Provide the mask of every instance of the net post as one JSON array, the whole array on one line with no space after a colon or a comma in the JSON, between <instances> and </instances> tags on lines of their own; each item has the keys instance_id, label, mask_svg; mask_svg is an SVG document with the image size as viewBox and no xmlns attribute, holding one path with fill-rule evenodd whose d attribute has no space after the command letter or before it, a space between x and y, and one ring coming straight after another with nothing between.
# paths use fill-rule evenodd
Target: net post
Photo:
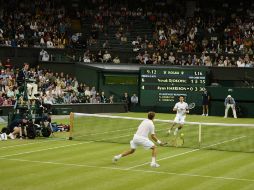
<instances>
[{"instance_id":1,"label":"net post","mask_svg":"<svg viewBox=\"0 0 254 190\"><path fill-rule=\"evenodd\" d=\"M202 128L201 123L199 123L199 138L198 136L199 140L198 138L199 145L199 149L201 146L201 140L202 142L201 138L201 134Z\"/></svg>"},{"instance_id":2,"label":"net post","mask_svg":"<svg viewBox=\"0 0 254 190\"><path fill-rule=\"evenodd\" d=\"M70 127L69 136L68 140L72 140L73 138L73 130L74 124L73 126L74 120L74 113L72 112L70 112Z\"/></svg>"}]
</instances>

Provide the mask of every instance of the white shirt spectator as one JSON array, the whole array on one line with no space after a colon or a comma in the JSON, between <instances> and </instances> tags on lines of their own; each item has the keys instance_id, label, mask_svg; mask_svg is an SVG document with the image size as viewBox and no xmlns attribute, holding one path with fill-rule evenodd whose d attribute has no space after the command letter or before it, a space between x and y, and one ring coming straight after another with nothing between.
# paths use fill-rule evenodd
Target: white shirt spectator
<instances>
[{"instance_id":1,"label":"white shirt spectator","mask_svg":"<svg viewBox=\"0 0 254 190\"><path fill-rule=\"evenodd\" d=\"M0 27L0 38L4 37L3 36L3 31Z\"/></svg>"},{"instance_id":2,"label":"white shirt spectator","mask_svg":"<svg viewBox=\"0 0 254 190\"><path fill-rule=\"evenodd\" d=\"M46 97L45 96L43 100L44 104L48 104L52 105L54 101L53 98L54 97L52 97L48 95Z\"/></svg>"},{"instance_id":3,"label":"white shirt spectator","mask_svg":"<svg viewBox=\"0 0 254 190\"><path fill-rule=\"evenodd\" d=\"M91 61L89 57L88 56L84 56L83 61L83 62L88 63L92 62Z\"/></svg>"},{"instance_id":4,"label":"white shirt spectator","mask_svg":"<svg viewBox=\"0 0 254 190\"><path fill-rule=\"evenodd\" d=\"M37 30L38 29L37 22L31 22L30 27L31 30Z\"/></svg>"},{"instance_id":5,"label":"white shirt spectator","mask_svg":"<svg viewBox=\"0 0 254 190\"><path fill-rule=\"evenodd\" d=\"M48 40L47 43L47 48L53 48L54 46L52 41L50 40Z\"/></svg>"},{"instance_id":6,"label":"white shirt spectator","mask_svg":"<svg viewBox=\"0 0 254 190\"><path fill-rule=\"evenodd\" d=\"M41 60L44 61L49 61L49 53L48 55L47 51L43 50L40 52Z\"/></svg>"},{"instance_id":7,"label":"white shirt spectator","mask_svg":"<svg viewBox=\"0 0 254 190\"><path fill-rule=\"evenodd\" d=\"M103 61L108 62L111 58L111 56L106 50L103 56Z\"/></svg>"},{"instance_id":8,"label":"white shirt spectator","mask_svg":"<svg viewBox=\"0 0 254 190\"><path fill-rule=\"evenodd\" d=\"M238 59L237 62L236 62L238 67L245 67L245 64L242 59Z\"/></svg>"},{"instance_id":9,"label":"white shirt spectator","mask_svg":"<svg viewBox=\"0 0 254 190\"><path fill-rule=\"evenodd\" d=\"M120 59L116 56L113 60L113 63L118 64L120 63Z\"/></svg>"},{"instance_id":10,"label":"white shirt spectator","mask_svg":"<svg viewBox=\"0 0 254 190\"><path fill-rule=\"evenodd\" d=\"M91 96L91 93L88 87L85 91L85 96Z\"/></svg>"},{"instance_id":11,"label":"white shirt spectator","mask_svg":"<svg viewBox=\"0 0 254 190\"><path fill-rule=\"evenodd\" d=\"M45 42L43 37L41 37L40 40L40 45L43 46L45 45Z\"/></svg>"},{"instance_id":12,"label":"white shirt spectator","mask_svg":"<svg viewBox=\"0 0 254 190\"><path fill-rule=\"evenodd\" d=\"M175 58L172 52L171 52L168 58L168 60L172 65L175 61Z\"/></svg>"}]
</instances>

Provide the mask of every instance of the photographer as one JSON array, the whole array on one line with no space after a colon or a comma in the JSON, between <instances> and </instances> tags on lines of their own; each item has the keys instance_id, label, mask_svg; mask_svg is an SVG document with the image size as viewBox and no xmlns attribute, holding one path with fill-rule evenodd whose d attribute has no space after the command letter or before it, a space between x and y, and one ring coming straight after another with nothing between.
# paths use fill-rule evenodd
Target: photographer
<instances>
[{"instance_id":1,"label":"photographer","mask_svg":"<svg viewBox=\"0 0 254 190\"><path fill-rule=\"evenodd\" d=\"M15 139L18 134L21 140L22 139L23 131L24 128L23 128L26 124L27 126L28 120L25 118L21 119L16 119L11 122L7 127L9 131L10 132L8 136L10 137L8 138ZM26 130L24 130L25 134L26 136Z\"/></svg>"}]
</instances>

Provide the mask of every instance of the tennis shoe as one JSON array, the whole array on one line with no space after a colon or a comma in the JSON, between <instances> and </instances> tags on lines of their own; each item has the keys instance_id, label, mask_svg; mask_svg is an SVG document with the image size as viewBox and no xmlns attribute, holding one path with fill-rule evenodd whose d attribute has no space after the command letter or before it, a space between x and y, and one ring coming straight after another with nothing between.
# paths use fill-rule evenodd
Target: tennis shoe
<instances>
[{"instance_id":1,"label":"tennis shoe","mask_svg":"<svg viewBox=\"0 0 254 190\"><path fill-rule=\"evenodd\" d=\"M15 139L14 135L11 133L7 136L11 139Z\"/></svg>"},{"instance_id":2,"label":"tennis shoe","mask_svg":"<svg viewBox=\"0 0 254 190\"><path fill-rule=\"evenodd\" d=\"M113 163L116 163L119 159L119 157L118 156L114 156L112 160Z\"/></svg>"},{"instance_id":3,"label":"tennis shoe","mask_svg":"<svg viewBox=\"0 0 254 190\"><path fill-rule=\"evenodd\" d=\"M157 163L155 163L151 162L150 166L156 168L160 167L161 166Z\"/></svg>"}]
</instances>

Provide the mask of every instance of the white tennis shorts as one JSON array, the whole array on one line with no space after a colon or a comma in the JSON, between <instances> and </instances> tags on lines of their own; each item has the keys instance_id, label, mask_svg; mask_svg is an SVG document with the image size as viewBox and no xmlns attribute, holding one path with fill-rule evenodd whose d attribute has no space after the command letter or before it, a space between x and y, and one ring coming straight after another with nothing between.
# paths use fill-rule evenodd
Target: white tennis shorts
<instances>
[{"instance_id":1,"label":"white tennis shorts","mask_svg":"<svg viewBox=\"0 0 254 190\"><path fill-rule=\"evenodd\" d=\"M176 115L175 120L174 118L174 122L180 124L184 124L185 120L185 116L186 118L185 114L184 116L180 115Z\"/></svg>"},{"instance_id":2,"label":"white tennis shorts","mask_svg":"<svg viewBox=\"0 0 254 190\"><path fill-rule=\"evenodd\" d=\"M139 146L143 146L145 150L146 149L149 149L155 145L150 139L136 135L135 134L133 138L130 142L130 145L131 149L135 149Z\"/></svg>"}]
</instances>

